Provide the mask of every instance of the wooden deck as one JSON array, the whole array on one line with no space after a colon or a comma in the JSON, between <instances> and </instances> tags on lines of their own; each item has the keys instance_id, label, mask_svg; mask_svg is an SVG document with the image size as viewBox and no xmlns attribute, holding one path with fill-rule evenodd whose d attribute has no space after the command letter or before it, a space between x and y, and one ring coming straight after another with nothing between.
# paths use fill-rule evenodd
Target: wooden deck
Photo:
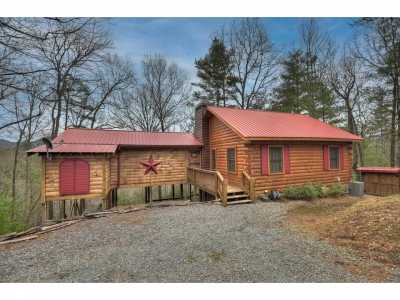
<instances>
[{"instance_id":1,"label":"wooden deck","mask_svg":"<svg viewBox=\"0 0 400 300\"><path fill-rule=\"evenodd\" d=\"M241 201L248 200L255 201L255 182L254 178L251 178L247 173L243 172L242 181L242 186L233 185L229 185L227 179L222 176L220 172L216 171L208 170L192 167L188 167L187 173L188 179L187 178L188 183L196 186L200 189L206 192L215 196L215 199L219 199L225 207L228 205L228 202Z\"/></svg>"}]
</instances>

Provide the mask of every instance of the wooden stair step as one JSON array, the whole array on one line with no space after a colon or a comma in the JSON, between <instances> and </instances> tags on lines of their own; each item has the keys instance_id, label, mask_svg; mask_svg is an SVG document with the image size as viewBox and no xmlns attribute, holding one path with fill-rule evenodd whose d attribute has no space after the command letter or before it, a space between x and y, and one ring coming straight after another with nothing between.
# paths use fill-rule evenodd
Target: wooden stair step
<instances>
[{"instance_id":1,"label":"wooden stair step","mask_svg":"<svg viewBox=\"0 0 400 300\"><path fill-rule=\"evenodd\" d=\"M248 195L246 194L241 194L239 195L232 195L227 197L228 201L232 199L244 198L248 198Z\"/></svg>"},{"instance_id":2,"label":"wooden stair step","mask_svg":"<svg viewBox=\"0 0 400 300\"><path fill-rule=\"evenodd\" d=\"M227 193L228 195L233 194L247 193L243 190L236 190L234 191L228 191Z\"/></svg>"},{"instance_id":3,"label":"wooden stair step","mask_svg":"<svg viewBox=\"0 0 400 300\"><path fill-rule=\"evenodd\" d=\"M231 205L242 204L252 203L252 201L248 199L244 200L240 200L232 201L228 201L227 205Z\"/></svg>"}]
</instances>

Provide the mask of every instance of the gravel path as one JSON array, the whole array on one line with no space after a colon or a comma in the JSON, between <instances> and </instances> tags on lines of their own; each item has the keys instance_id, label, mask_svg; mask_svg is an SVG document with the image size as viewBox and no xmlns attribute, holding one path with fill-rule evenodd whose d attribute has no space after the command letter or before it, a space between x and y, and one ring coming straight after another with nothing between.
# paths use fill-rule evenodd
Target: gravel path
<instances>
[{"instance_id":1,"label":"gravel path","mask_svg":"<svg viewBox=\"0 0 400 300\"><path fill-rule=\"evenodd\" d=\"M55 232L44 235L38 239L11 246L0 248L0 282L333 282L366 281L361 278L356 278L346 271L337 260L342 258L344 254L323 242L310 239L290 231L284 223L287 205L283 203L261 203L224 207L214 204L201 204L182 207L154 208L150 210L85 221Z\"/></svg>"}]
</instances>

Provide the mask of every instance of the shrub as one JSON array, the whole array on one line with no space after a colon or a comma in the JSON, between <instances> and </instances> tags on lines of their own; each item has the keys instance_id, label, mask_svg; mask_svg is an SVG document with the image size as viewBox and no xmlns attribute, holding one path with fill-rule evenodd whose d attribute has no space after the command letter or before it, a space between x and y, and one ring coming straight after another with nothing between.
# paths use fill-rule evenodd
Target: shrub
<instances>
[{"instance_id":1,"label":"shrub","mask_svg":"<svg viewBox=\"0 0 400 300\"><path fill-rule=\"evenodd\" d=\"M300 186L292 186L286 187L283 191L283 197L294 200L311 200L316 198L331 197L337 197L342 196L345 192L345 186L339 183L337 183L327 186L323 186L320 184L312 183L308 183Z\"/></svg>"},{"instance_id":2,"label":"shrub","mask_svg":"<svg viewBox=\"0 0 400 300\"><path fill-rule=\"evenodd\" d=\"M303 200L309 200L321 197L323 196L323 189L322 185L318 184L315 184L310 183L299 186L290 186L284 189L283 192L283 196L288 199L298 200L302 199Z\"/></svg>"},{"instance_id":3,"label":"shrub","mask_svg":"<svg viewBox=\"0 0 400 300\"><path fill-rule=\"evenodd\" d=\"M328 197L337 197L342 196L345 192L345 186L339 183L335 183L333 184L328 186L325 192L325 195Z\"/></svg>"}]
</instances>

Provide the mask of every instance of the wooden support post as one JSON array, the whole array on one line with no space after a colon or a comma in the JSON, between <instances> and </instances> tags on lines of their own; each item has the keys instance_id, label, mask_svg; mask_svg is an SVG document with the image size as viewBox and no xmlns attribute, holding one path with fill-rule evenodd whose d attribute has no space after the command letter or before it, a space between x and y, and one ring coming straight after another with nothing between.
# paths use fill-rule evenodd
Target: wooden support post
<instances>
[{"instance_id":1,"label":"wooden support post","mask_svg":"<svg viewBox=\"0 0 400 300\"><path fill-rule=\"evenodd\" d=\"M184 184L180 184L180 198L183 199L184 199L183 190L184 192L183 185Z\"/></svg>"},{"instance_id":2,"label":"wooden support post","mask_svg":"<svg viewBox=\"0 0 400 300\"><path fill-rule=\"evenodd\" d=\"M59 206L60 210L60 214L59 214L61 219L65 219L66 218L65 209L65 200L61 200L59 203L60 207Z\"/></svg>"},{"instance_id":3,"label":"wooden support post","mask_svg":"<svg viewBox=\"0 0 400 300\"><path fill-rule=\"evenodd\" d=\"M115 205L116 199L115 201L116 198L115 189L113 189L113 193L112 206L110 207L115 207Z\"/></svg>"},{"instance_id":4,"label":"wooden support post","mask_svg":"<svg viewBox=\"0 0 400 300\"><path fill-rule=\"evenodd\" d=\"M110 193L109 202L109 208L112 208L114 205L114 189L111 189Z\"/></svg>"},{"instance_id":5,"label":"wooden support post","mask_svg":"<svg viewBox=\"0 0 400 300\"><path fill-rule=\"evenodd\" d=\"M173 183L172 188L172 199L175 200L175 186Z\"/></svg>"},{"instance_id":6,"label":"wooden support post","mask_svg":"<svg viewBox=\"0 0 400 300\"><path fill-rule=\"evenodd\" d=\"M107 196L106 194L102 200L102 209L105 210L106 208Z\"/></svg>"},{"instance_id":7,"label":"wooden support post","mask_svg":"<svg viewBox=\"0 0 400 300\"><path fill-rule=\"evenodd\" d=\"M47 215L49 220L52 220L54 216L53 213L53 201L47 201L48 215Z\"/></svg>"},{"instance_id":8,"label":"wooden support post","mask_svg":"<svg viewBox=\"0 0 400 300\"><path fill-rule=\"evenodd\" d=\"M145 187L145 203L150 203L151 199L151 187Z\"/></svg>"},{"instance_id":9,"label":"wooden support post","mask_svg":"<svg viewBox=\"0 0 400 300\"><path fill-rule=\"evenodd\" d=\"M192 186L189 182L189 199L192 200Z\"/></svg>"},{"instance_id":10,"label":"wooden support post","mask_svg":"<svg viewBox=\"0 0 400 300\"><path fill-rule=\"evenodd\" d=\"M85 209L85 199L80 199L80 211L81 215L84 213Z\"/></svg>"},{"instance_id":11,"label":"wooden support post","mask_svg":"<svg viewBox=\"0 0 400 300\"><path fill-rule=\"evenodd\" d=\"M74 216L75 214L75 200L71 200L70 203L70 217Z\"/></svg>"},{"instance_id":12,"label":"wooden support post","mask_svg":"<svg viewBox=\"0 0 400 300\"><path fill-rule=\"evenodd\" d=\"M152 206L152 187L149 187L149 198L150 206Z\"/></svg>"},{"instance_id":13,"label":"wooden support post","mask_svg":"<svg viewBox=\"0 0 400 300\"><path fill-rule=\"evenodd\" d=\"M115 188L115 206L118 206L118 188Z\"/></svg>"},{"instance_id":14,"label":"wooden support post","mask_svg":"<svg viewBox=\"0 0 400 300\"><path fill-rule=\"evenodd\" d=\"M42 223L44 223L47 219L47 207L46 202L42 202L41 205L42 203L42 216L41 214L42 219Z\"/></svg>"}]
</instances>

